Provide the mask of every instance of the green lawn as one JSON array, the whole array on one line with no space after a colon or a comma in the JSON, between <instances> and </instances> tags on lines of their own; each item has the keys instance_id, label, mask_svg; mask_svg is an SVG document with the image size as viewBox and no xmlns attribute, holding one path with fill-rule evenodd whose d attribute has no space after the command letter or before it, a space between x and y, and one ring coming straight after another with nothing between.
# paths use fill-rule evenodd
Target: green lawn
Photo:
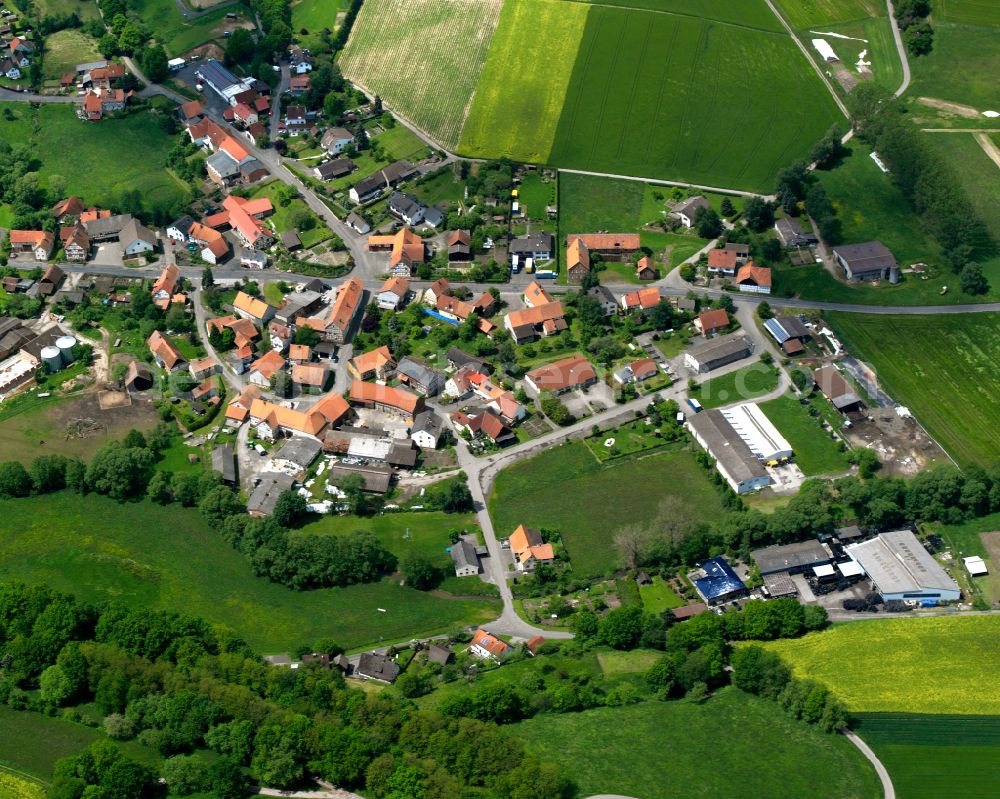
<instances>
[{"instance_id":1,"label":"green lawn","mask_svg":"<svg viewBox=\"0 0 1000 799\"><path fill-rule=\"evenodd\" d=\"M921 799L925 797L946 796L950 799L979 799L993 794L1000 774L1000 716L925 715L915 714L860 714L856 730L874 750L889 771L898 799Z\"/></svg>"},{"instance_id":2,"label":"green lawn","mask_svg":"<svg viewBox=\"0 0 1000 799\"><path fill-rule=\"evenodd\" d=\"M1000 110L1000 88L994 78L1000 71L1000 39L995 20L997 12L995 4L989 4L989 10L981 13L969 3L958 14L964 18L966 10L977 16L976 24L957 24L938 19L938 8L935 3L933 24L934 38L932 51L924 56L909 59L913 78L907 97L929 97L971 106L979 111ZM982 126L994 127L993 120L980 118ZM985 24L987 12L993 25Z\"/></svg>"},{"instance_id":3,"label":"green lawn","mask_svg":"<svg viewBox=\"0 0 1000 799\"><path fill-rule=\"evenodd\" d=\"M57 80L68 72L74 72L77 64L101 60L101 55L97 48L97 41L80 29L66 29L55 33L47 37L45 43L44 68L43 75L45 79ZM77 3L82 7L89 7L94 4Z\"/></svg>"},{"instance_id":4,"label":"green lawn","mask_svg":"<svg viewBox=\"0 0 1000 799\"><path fill-rule=\"evenodd\" d=\"M529 218L539 220L547 220L547 207L557 205L557 181L553 180L544 181L540 171L527 173L518 186L519 198L523 213Z\"/></svg>"},{"instance_id":5,"label":"green lawn","mask_svg":"<svg viewBox=\"0 0 1000 799\"><path fill-rule=\"evenodd\" d=\"M704 703L648 701L624 707L595 709L579 713L541 715L509 728L533 753L559 762L576 783L578 798L598 794L626 795L646 799L710 799L753 796L843 799L872 799L882 795L873 769L844 737L826 734L790 718L775 704L726 687Z\"/></svg>"},{"instance_id":6,"label":"green lawn","mask_svg":"<svg viewBox=\"0 0 1000 799\"><path fill-rule=\"evenodd\" d=\"M266 218L274 225L275 230L279 233L288 230L296 230L304 248L309 248L326 240L333 236L333 232L320 217L308 207L304 200L297 198L285 205L281 205L278 199L285 189L285 184L277 180L273 180L257 187L252 194L253 198L267 197L271 200L274 207L274 213ZM294 226L292 220L292 215L304 211L312 221L313 225L309 230Z\"/></svg>"},{"instance_id":7,"label":"green lawn","mask_svg":"<svg viewBox=\"0 0 1000 799\"><path fill-rule=\"evenodd\" d=\"M643 602L644 610L659 615L668 610L683 606L687 603L674 592L670 586L659 576L654 576L652 585L640 586L639 592Z\"/></svg>"},{"instance_id":8,"label":"green lawn","mask_svg":"<svg viewBox=\"0 0 1000 799\"><path fill-rule=\"evenodd\" d=\"M0 112L3 116L0 126L0 139L13 146L30 142L33 136L35 127L35 116L32 107L22 102L0 102ZM6 118L8 113L12 115L11 119Z\"/></svg>"},{"instance_id":9,"label":"green lawn","mask_svg":"<svg viewBox=\"0 0 1000 799\"><path fill-rule=\"evenodd\" d=\"M810 416L808 412L809 406L801 404L797 397L790 393L760 405L761 409L792 447L796 463L807 476L840 472L849 469L848 453L839 451L839 446L822 427L820 418Z\"/></svg>"},{"instance_id":10,"label":"green lawn","mask_svg":"<svg viewBox=\"0 0 1000 799\"><path fill-rule=\"evenodd\" d=\"M688 395L700 402L704 408L713 408L733 403L749 401L773 391L778 386L778 373L775 367L768 366L758 361L733 372L707 380L699 385Z\"/></svg>"},{"instance_id":11,"label":"green lawn","mask_svg":"<svg viewBox=\"0 0 1000 799\"><path fill-rule=\"evenodd\" d=\"M359 530L369 531L375 534L387 549L400 558L408 551L412 551L429 559L443 569L451 571L452 561L445 549L450 546L448 532L454 530L466 530L477 534L479 529L473 514L446 514L442 512L411 512L407 513L387 513L383 515L365 518L342 516L325 516L301 529L299 535L312 534L327 535L342 534Z\"/></svg>"},{"instance_id":12,"label":"green lawn","mask_svg":"<svg viewBox=\"0 0 1000 799\"><path fill-rule=\"evenodd\" d=\"M614 531L626 525L655 523L661 502L668 497L676 497L684 508L697 512L699 519L710 520L722 514L720 498L706 473L686 450L676 449L600 465L583 442L575 442L548 450L533 458L503 470L498 476L489 503L496 534L505 537L521 523L534 528L544 527L560 531L575 572L583 576L607 573L619 562L613 542Z\"/></svg>"},{"instance_id":13,"label":"green lawn","mask_svg":"<svg viewBox=\"0 0 1000 799\"><path fill-rule=\"evenodd\" d=\"M337 29L336 20L341 5L340 0L298 0L291 4L291 28L300 41L301 45L313 49L319 49L322 45L322 40L319 35L325 27L331 31ZM308 30L308 35L301 35L301 29Z\"/></svg>"},{"instance_id":14,"label":"green lawn","mask_svg":"<svg viewBox=\"0 0 1000 799\"><path fill-rule=\"evenodd\" d=\"M411 186L410 191L428 205L436 205L442 202L460 202L464 196L465 184L460 181L452 169L448 168L428 180L417 185Z\"/></svg>"},{"instance_id":15,"label":"green lawn","mask_svg":"<svg viewBox=\"0 0 1000 799\"><path fill-rule=\"evenodd\" d=\"M1000 714L1000 693L982 690L1000 668L1000 648L996 644L1000 629L1000 616L975 616L875 619L842 624L798 639L769 642L763 645L781 654L797 677L813 679L826 684L843 700L852 712L891 712L934 714L960 713L986 716Z\"/></svg>"},{"instance_id":16,"label":"green lawn","mask_svg":"<svg viewBox=\"0 0 1000 799\"><path fill-rule=\"evenodd\" d=\"M134 606L181 611L227 625L263 652L281 652L329 634L347 648L441 632L460 624L479 624L497 615L496 602L455 600L407 589L388 577L380 582L343 588L297 592L254 576L244 557L232 549L195 511L173 505L162 507L146 502L124 507L102 497L64 493L0 503L6 523L0 531L0 579L40 581L75 594L83 601L123 600Z\"/></svg>"},{"instance_id":17,"label":"green lawn","mask_svg":"<svg viewBox=\"0 0 1000 799\"><path fill-rule=\"evenodd\" d=\"M917 316L878 316L830 312L828 319L847 348L874 368L882 385L897 402L907 406L928 431L958 463L988 465L1000 457L1000 407L996 400L1000 387L1000 375L995 367L1000 354L1000 330L998 316L987 314Z\"/></svg>"},{"instance_id":18,"label":"green lawn","mask_svg":"<svg viewBox=\"0 0 1000 799\"><path fill-rule=\"evenodd\" d=\"M503 3L499 0L458 0L414 3L403 0L367 0L355 21L348 44L339 59L344 73L369 91L380 95L389 107L449 147L456 146L487 56Z\"/></svg>"},{"instance_id":19,"label":"green lawn","mask_svg":"<svg viewBox=\"0 0 1000 799\"><path fill-rule=\"evenodd\" d=\"M49 16L56 16L74 13L84 22L100 17L95 0L35 0L34 4L40 19Z\"/></svg>"}]
</instances>

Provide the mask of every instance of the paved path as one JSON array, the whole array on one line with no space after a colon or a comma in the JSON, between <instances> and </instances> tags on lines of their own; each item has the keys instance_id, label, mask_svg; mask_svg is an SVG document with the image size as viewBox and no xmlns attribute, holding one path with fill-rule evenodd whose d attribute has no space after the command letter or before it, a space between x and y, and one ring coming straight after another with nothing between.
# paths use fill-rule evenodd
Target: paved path
<instances>
[{"instance_id":1,"label":"paved path","mask_svg":"<svg viewBox=\"0 0 1000 799\"><path fill-rule=\"evenodd\" d=\"M892 781L888 771L868 745L852 731L845 727L840 732L853 744L857 747L862 754L872 763L881 782L883 789L884 799L895 799L896 795Z\"/></svg>"},{"instance_id":2,"label":"paved path","mask_svg":"<svg viewBox=\"0 0 1000 799\"><path fill-rule=\"evenodd\" d=\"M629 175L564 168L559 168L559 172L564 173L632 181L661 185L696 189L716 193L747 197L761 197L767 200L772 201L776 199L774 195L763 195L758 193L728 188L653 178Z\"/></svg>"},{"instance_id":3,"label":"paved path","mask_svg":"<svg viewBox=\"0 0 1000 799\"><path fill-rule=\"evenodd\" d=\"M19 92L0 87L0 100L37 103L78 103L80 98L74 95L40 95L31 93Z\"/></svg>"},{"instance_id":4,"label":"paved path","mask_svg":"<svg viewBox=\"0 0 1000 799\"><path fill-rule=\"evenodd\" d=\"M235 374L230 367L227 361L216 352L210 341L206 327L206 316L201 288L197 288L192 294L191 300L194 308L197 329L208 356L216 360L220 367L224 379L237 396L247 387L242 377Z\"/></svg>"},{"instance_id":5,"label":"paved path","mask_svg":"<svg viewBox=\"0 0 1000 799\"><path fill-rule=\"evenodd\" d=\"M183 0L175 0L175 4L178 10L186 20L193 20L221 9L240 4L240 0L229 0L229 2L224 2L202 10L193 10L184 4Z\"/></svg>"},{"instance_id":6,"label":"paved path","mask_svg":"<svg viewBox=\"0 0 1000 799\"><path fill-rule=\"evenodd\" d=\"M894 40L901 64L903 73L903 80L899 88L895 91L893 96L898 98L908 89L911 79L911 74L907 56L896 17L892 0L887 0L887 7L889 18Z\"/></svg>"}]
</instances>

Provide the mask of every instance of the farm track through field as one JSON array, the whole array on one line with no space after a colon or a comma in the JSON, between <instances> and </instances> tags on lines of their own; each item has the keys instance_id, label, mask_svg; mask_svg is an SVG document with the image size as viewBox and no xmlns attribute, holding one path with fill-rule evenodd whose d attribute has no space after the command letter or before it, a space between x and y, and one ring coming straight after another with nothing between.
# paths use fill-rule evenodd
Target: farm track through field
<instances>
[{"instance_id":1,"label":"farm track through field","mask_svg":"<svg viewBox=\"0 0 1000 799\"><path fill-rule=\"evenodd\" d=\"M565 2L574 2L594 8L602 8L638 12L642 12L666 16L681 17L712 24L716 24L756 32L782 36L781 31L768 28L763 28L751 25L697 15L674 10L657 9L642 7L619 5L605 3L589 2L585 0L561 0Z\"/></svg>"}]
</instances>

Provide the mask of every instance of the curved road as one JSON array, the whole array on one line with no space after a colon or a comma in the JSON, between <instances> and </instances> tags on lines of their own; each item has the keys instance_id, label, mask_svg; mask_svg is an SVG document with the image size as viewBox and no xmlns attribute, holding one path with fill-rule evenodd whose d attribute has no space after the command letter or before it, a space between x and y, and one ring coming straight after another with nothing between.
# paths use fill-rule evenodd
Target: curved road
<instances>
[{"instance_id":1,"label":"curved road","mask_svg":"<svg viewBox=\"0 0 1000 799\"><path fill-rule=\"evenodd\" d=\"M846 727L841 729L841 733L853 744L857 747L862 754L869 760L874 767L882 784L884 799L895 799L896 795L892 781L888 771L872 750L863 740Z\"/></svg>"},{"instance_id":2,"label":"curved road","mask_svg":"<svg viewBox=\"0 0 1000 799\"><path fill-rule=\"evenodd\" d=\"M892 0L887 0L887 6L890 24L903 72L903 80L899 88L894 92L893 96L897 98L901 96L909 87L911 79L911 74L907 56L896 17Z\"/></svg>"}]
</instances>

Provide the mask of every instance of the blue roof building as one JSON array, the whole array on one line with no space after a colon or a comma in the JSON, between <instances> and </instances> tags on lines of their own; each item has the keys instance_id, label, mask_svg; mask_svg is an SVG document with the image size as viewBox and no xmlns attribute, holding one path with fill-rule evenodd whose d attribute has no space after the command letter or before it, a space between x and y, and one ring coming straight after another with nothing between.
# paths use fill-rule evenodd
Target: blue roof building
<instances>
[{"instance_id":1,"label":"blue roof building","mask_svg":"<svg viewBox=\"0 0 1000 799\"><path fill-rule=\"evenodd\" d=\"M714 604L730 600L746 593L746 587L723 556L706 560L700 567L706 576L693 580L695 587L707 604Z\"/></svg>"}]
</instances>

